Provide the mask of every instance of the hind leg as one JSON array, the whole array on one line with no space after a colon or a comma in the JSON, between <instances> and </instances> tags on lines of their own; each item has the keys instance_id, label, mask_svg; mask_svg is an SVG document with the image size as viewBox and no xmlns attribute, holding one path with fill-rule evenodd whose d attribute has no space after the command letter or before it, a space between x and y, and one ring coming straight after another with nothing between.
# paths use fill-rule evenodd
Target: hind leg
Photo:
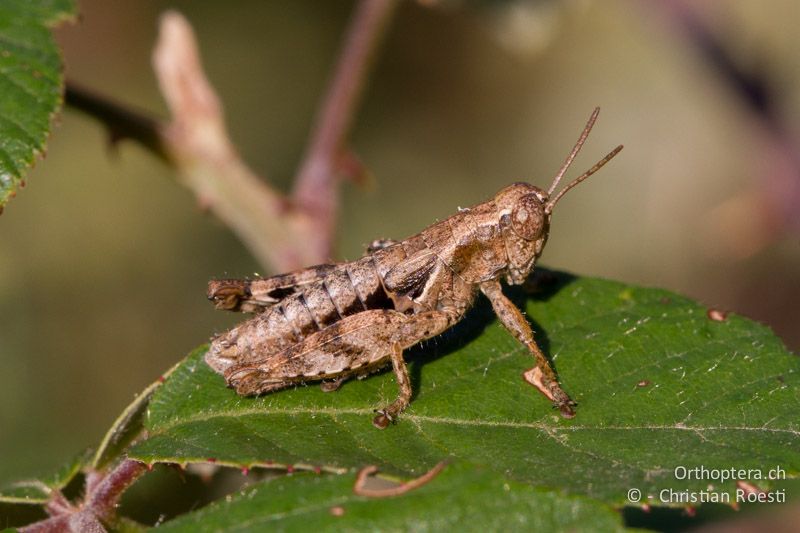
<instances>
[{"instance_id":1,"label":"hind leg","mask_svg":"<svg viewBox=\"0 0 800 533\"><path fill-rule=\"evenodd\" d=\"M412 394L412 389L408 372L407 366L404 360L402 350L399 345L394 345L390 354L392 364L399 390L399 394L396 400L391 404L383 409L377 410L377 414L373 419L373 425L379 429L384 429L409 405Z\"/></svg>"},{"instance_id":2,"label":"hind leg","mask_svg":"<svg viewBox=\"0 0 800 533\"><path fill-rule=\"evenodd\" d=\"M373 422L377 427L382 428L392 421L408 406L412 394L408 371L402 354L404 349L442 332L454 322L456 315L443 311L432 311L409 316L392 310L370 310L346 317L280 352L261 358L252 357L244 364L228 369L224 377L242 395L257 394L307 381L336 380L330 384L365 373L391 362L398 384L399 392L395 401L379 411Z\"/></svg>"}]
</instances>

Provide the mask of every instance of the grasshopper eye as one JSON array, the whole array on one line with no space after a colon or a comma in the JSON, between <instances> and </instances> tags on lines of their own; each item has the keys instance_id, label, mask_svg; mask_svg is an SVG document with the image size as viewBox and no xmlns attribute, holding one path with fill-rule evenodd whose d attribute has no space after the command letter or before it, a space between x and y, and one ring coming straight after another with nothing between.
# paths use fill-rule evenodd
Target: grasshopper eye
<instances>
[{"instance_id":1,"label":"grasshopper eye","mask_svg":"<svg viewBox=\"0 0 800 533\"><path fill-rule=\"evenodd\" d=\"M529 194L521 197L515 205L511 214L511 223L513 231L520 237L526 240L531 241L536 240L541 237L544 225L544 207L540 199L535 194Z\"/></svg>"}]
</instances>

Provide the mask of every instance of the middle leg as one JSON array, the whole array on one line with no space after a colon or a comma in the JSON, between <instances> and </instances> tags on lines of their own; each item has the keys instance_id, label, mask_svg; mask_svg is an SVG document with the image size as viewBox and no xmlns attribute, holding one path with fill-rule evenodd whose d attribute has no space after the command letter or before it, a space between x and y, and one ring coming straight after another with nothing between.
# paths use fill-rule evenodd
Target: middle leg
<instances>
[{"instance_id":1,"label":"middle leg","mask_svg":"<svg viewBox=\"0 0 800 533\"><path fill-rule=\"evenodd\" d=\"M408 317L408 321L399 328L395 337L397 342L393 345L390 354L392 364L399 390L399 395L393 403L382 409L378 410L372 424L379 429L385 429L409 405L412 394L412 388L406 363L403 357L403 349L410 347L418 343L441 333L457 321L457 313L448 310L424 311Z\"/></svg>"},{"instance_id":2,"label":"middle leg","mask_svg":"<svg viewBox=\"0 0 800 533\"><path fill-rule=\"evenodd\" d=\"M403 351L399 344L395 344L392 348L390 355L393 368L399 390L399 394L397 398L393 403L382 409L376 411L377 415L373 419L373 425L379 429L384 429L409 405L412 394L412 389L408 372L407 366L403 357Z\"/></svg>"}]
</instances>

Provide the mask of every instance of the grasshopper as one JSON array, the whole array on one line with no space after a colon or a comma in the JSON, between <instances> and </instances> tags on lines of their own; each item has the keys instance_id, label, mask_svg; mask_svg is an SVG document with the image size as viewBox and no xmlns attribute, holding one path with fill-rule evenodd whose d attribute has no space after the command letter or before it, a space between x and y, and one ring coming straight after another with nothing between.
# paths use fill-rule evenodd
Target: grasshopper
<instances>
[{"instance_id":1,"label":"grasshopper","mask_svg":"<svg viewBox=\"0 0 800 533\"><path fill-rule=\"evenodd\" d=\"M351 262L318 265L274 277L249 280L211 280L207 297L220 309L256 313L253 317L213 339L205 360L240 395L257 395L316 380L326 392L336 390L350 377L364 377L391 364L400 392L393 403L377 411L372 424L383 430L410 404L412 389L403 350L443 332L461 320L473 304L479 291L487 297L502 324L532 355L536 364L525 377L568 418L574 416L574 403L561 387L549 362L535 342L530 325L517 307L502 293L500 278L513 285L522 284L531 272L548 239L552 210L565 193L600 169L623 148L619 146L553 196L557 186L588 137L600 110L596 107L579 138L547 191L522 181L503 188L492 199L460 211L403 241L375 240L362 258Z\"/></svg>"}]
</instances>

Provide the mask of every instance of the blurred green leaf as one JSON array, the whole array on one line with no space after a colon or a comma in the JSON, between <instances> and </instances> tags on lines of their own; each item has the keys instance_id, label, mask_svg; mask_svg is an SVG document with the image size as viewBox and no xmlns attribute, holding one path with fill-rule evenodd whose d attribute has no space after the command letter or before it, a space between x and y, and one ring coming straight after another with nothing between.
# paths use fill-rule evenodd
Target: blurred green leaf
<instances>
[{"instance_id":1,"label":"blurred green leaf","mask_svg":"<svg viewBox=\"0 0 800 533\"><path fill-rule=\"evenodd\" d=\"M644 495L656 496L662 488L703 490L710 483L704 479L675 480L674 467L745 468L782 467L791 479L800 472L800 362L767 327L733 314L721 322L710 319L704 306L662 290L639 288L605 280L560 276L545 294L528 300L519 291L510 293L527 312L544 351L553 357L564 387L579 404L575 419L563 420L537 391L523 381L520 374L533 364L529 355L493 318L489 307L482 304L450 332L408 354L415 397L397 424L381 432L371 425L373 410L391 401L398 392L391 372L346 384L336 393L323 393L314 385L253 398L238 397L203 361L205 347L194 351L153 396L145 423L149 436L131 449L130 456L148 462L214 462L242 467L291 465L295 468L347 469L372 464L399 475L419 475L447 457L483 464L516 480L594 497L614 505L625 504L628 489L639 488ZM735 483L716 483L718 489L732 494ZM757 486L769 488L769 481L756 481Z\"/></svg>"},{"instance_id":2,"label":"blurred green leaf","mask_svg":"<svg viewBox=\"0 0 800 533\"><path fill-rule=\"evenodd\" d=\"M49 501L51 493L55 490L61 490L69 484L80 473L82 469L89 461L91 454L87 451L76 457L53 474L16 482L0 487L0 503L23 504L43 504Z\"/></svg>"},{"instance_id":3,"label":"blurred green leaf","mask_svg":"<svg viewBox=\"0 0 800 533\"><path fill-rule=\"evenodd\" d=\"M517 482L510 481L486 469L459 464L449 466L427 484L396 497L376 499L353 494L354 476L323 476L307 474L280 477L246 487L229 501L219 502L161 525L159 531L376 531L442 531L450 527L457 527L459 531L499 531L506 530L551 531L616 531L622 529L619 515L593 500L533 488Z\"/></svg>"},{"instance_id":4,"label":"blurred green leaf","mask_svg":"<svg viewBox=\"0 0 800 533\"><path fill-rule=\"evenodd\" d=\"M0 209L14 196L26 171L33 163L35 155L43 152L50 129L51 118L61 105L63 81L61 55L49 28L75 14L75 8L72 0L3 0L0 4Z\"/></svg>"}]
</instances>

